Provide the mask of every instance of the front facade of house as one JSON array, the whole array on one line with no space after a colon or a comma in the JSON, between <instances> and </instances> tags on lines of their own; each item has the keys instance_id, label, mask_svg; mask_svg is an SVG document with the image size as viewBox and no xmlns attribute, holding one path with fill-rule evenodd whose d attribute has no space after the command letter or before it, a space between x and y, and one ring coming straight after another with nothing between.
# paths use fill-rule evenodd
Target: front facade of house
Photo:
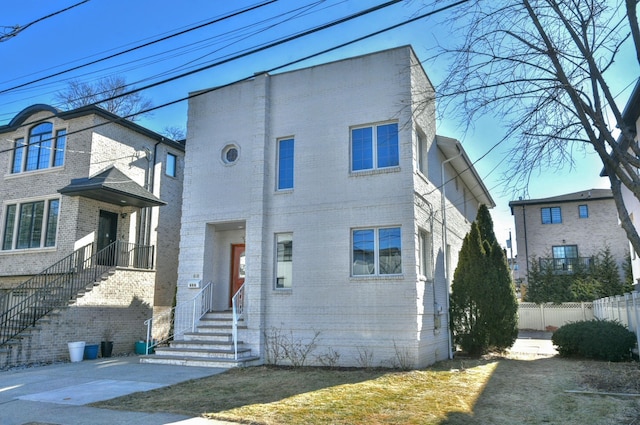
<instances>
[{"instance_id":1,"label":"front facade of house","mask_svg":"<svg viewBox=\"0 0 640 425\"><path fill-rule=\"evenodd\" d=\"M173 141L134 123L122 119L98 107L86 107L64 112L47 105L37 104L23 110L8 124L0 127L0 145L4 153L0 156L0 289L6 290L16 286L82 247L93 244L94 252L117 240L133 245L153 246L146 264L158 272L150 280L156 288L153 305L171 307L177 278L177 257L181 203L184 144Z\"/></svg>"},{"instance_id":2,"label":"front facade of house","mask_svg":"<svg viewBox=\"0 0 640 425\"><path fill-rule=\"evenodd\" d=\"M548 198L513 201L509 203L515 222L519 270L522 283L526 283L526 277L532 261L538 261L542 264L549 265L559 272L571 272L578 263L586 265L595 256L608 246L620 269L628 252L628 243L624 230L620 227L615 203L610 189L591 189L583 191Z\"/></svg>"},{"instance_id":3,"label":"front facade of house","mask_svg":"<svg viewBox=\"0 0 640 425\"><path fill-rule=\"evenodd\" d=\"M246 327L240 338L264 362L275 362L273 347L279 338L315 347L306 364L318 364L322 355L345 366L397 364L400 358L414 366L426 365L448 357L451 349L448 328L448 287L461 244L480 203L494 205L457 140L435 135L435 111L432 103L418 104L433 97L433 89L411 47L403 47L276 75L261 74L248 81L193 96L190 101L188 123L189 149L186 155L177 303L189 301L198 291L193 282L214 284L214 310L228 310L232 295L244 284L244 320ZM176 323L190 318L176 317Z\"/></svg>"}]
</instances>

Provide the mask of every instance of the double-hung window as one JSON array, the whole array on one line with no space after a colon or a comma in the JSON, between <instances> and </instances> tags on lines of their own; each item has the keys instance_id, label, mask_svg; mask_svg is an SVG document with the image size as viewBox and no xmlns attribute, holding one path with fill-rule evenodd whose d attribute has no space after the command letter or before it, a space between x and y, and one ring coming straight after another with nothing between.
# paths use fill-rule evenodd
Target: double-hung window
<instances>
[{"instance_id":1,"label":"double-hung window","mask_svg":"<svg viewBox=\"0 0 640 425\"><path fill-rule=\"evenodd\" d=\"M10 204L6 206L5 220L4 225L2 247L3 250L23 249L30 249L55 246L59 213L59 199L51 199L47 200Z\"/></svg>"},{"instance_id":2,"label":"double-hung window","mask_svg":"<svg viewBox=\"0 0 640 425\"><path fill-rule=\"evenodd\" d=\"M561 207L546 207L541 209L541 216L542 224L555 224L562 223Z\"/></svg>"},{"instance_id":3,"label":"double-hung window","mask_svg":"<svg viewBox=\"0 0 640 425\"><path fill-rule=\"evenodd\" d=\"M381 228L357 229L352 231L352 276L379 275L393 275L402 273L401 246L401 227L392 227L390 228Z\"/></svg>"},{"instance_id":4,"label":"double-hung window","mask_svg":"<svg viewBox=\"0 0 640 425\"><path fill-rule=\"evenodd\" d=\"M293 259L292 240L293 233L281 233L276 235L276 272L275 289L292 289L292 263Z\"/></svg>"},{"instance_id":5,"label":"double-hung window","mask_svg":"<svg viewBox=\"0 0 640 425\"><path fill-rule=\"evenodd\" d=\"M294 138L289 138L287 139L280 139L277 143L277 189L282 190L293 189L294 185Z\"/></svg>"},{"instance_id":6,"label":"double-hung window","mask_svg":"<svg viewBox=\"0 0 640 425\"><path fill-rule=\"evenodd\" d=\"M14 173L44 169L52 167L59 167L64 165L64 159L67 134L66 130L58 130L53 138L53 124L45 122L37 125L32 128L29 133L28 142L23 138L16 139L14 149L11 172Z\"/></svg>"},{"instance_id":7,"label":"double-hung window","mask_svg":"<svg viewBox=\"0 0 640 425\"><path fill-rule=\"evenodd\" d=\"M398 123L389 123L355 128L351 128L351 171L357 171L368 170L398 166L399 162Z\"/></svg>"}]
</instances>

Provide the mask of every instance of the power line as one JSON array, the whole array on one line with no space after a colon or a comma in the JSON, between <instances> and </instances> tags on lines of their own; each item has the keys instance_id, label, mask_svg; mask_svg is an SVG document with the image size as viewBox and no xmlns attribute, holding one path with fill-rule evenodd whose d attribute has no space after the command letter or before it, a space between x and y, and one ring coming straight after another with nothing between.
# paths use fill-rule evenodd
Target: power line
<instances>
[{"instance_id":1,"label":"power line","mask_svg":"<svg viewBox=\"0 0 640 425\"><path fill-rule=\"evenodd\" d=\"M115 99L154 86L161 84L214 67L220 64L244 57L284 43L319 31L373 12L400 2L402 0L393 0L323 25L280 40L238 55L233 58L226 59L191 72L156 83L144 88L137 89L102 101ZM381 34L436 14L440 13L469 1L470 0L460 0L453 3L396 24L340 44L271 68L262 72L271 73L313 58ZM252 74L222 85L199 91L184 97L125 116L106 122L86 127L67 133L67 135L73 134L107 125L111 123L124 122L133 116L157 110L169 106L254 78L256 73ZM49 120L56 115L52 115L28 124L32 125ZM11 152L17 148L13 147L1 150L0 153ZM95 104L85 106L87 107L96 106ZM28 143L21 147L29 146Z\"/></svg>"},{"instance_id":2,"label":"power line","mask_svg":"<svg viewBox=\"0 0 640 425\"><path fill-rule=\"evenodd\" d=\"M25 25L24 26L16 25L12 27L4 27L7 28L11 28L14 29L10 32L0 35L0 43L16 36L21 32L33 25L37 23L62 13L88 2L90 0L84 0L80 2L63 9L40 18Z\"/></svg>"},{"instance_id":3,"label":"power line","mask_svg":"<svg viewBox=\"0 0 640 425\"><path fill-rule=\"evenodd\" d=\"M278 0L268 0L260 4L254 5L209 21L191 28L175 33L169 35L110 55L61 71L24 83L6 89L0 90L0 94L30 85L89 66L126 54L170 39L205 27L243 14L260 8L275 2ZM90 0L86 0L81 3L89 1Z\"/></svg>"}]
</instances>

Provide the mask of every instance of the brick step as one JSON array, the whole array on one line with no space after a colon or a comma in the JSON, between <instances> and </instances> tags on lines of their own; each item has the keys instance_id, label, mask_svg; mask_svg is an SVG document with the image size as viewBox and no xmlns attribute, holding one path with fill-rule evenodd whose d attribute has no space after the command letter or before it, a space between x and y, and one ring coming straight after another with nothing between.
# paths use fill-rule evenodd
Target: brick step
<instances>
[{"instance_id":1,"label":"brick step","mask_svg":"<svg viewBox=\"0 0 640 425\"><path fill-rule=\"evenodd\" d=\"M164 364L186 366L205 367L222 368L227 369L237 367L251 366L260 364L260 358L255 356L245 357L237 360L225 358L210 358L181 356L177 355L173 356L165 356L149 355L140 357L140 362L143 363Z\"/></svg>"},{"instance_id":2,"label":"brick step","mask_svg":"<svg viewBox=\"0 0 640 425\"><path fill-rule=\"evenodd\" d=\"M156 346L155 355L159 357L168 356L199 357L204 358L213 358L234 359L235 354L233 349L221 349L187 348L157 347ZM238 357L251 357L251 350L247 348L238 348Z\"/></svg>"},{"instance_id":3,"label":"brick step","mask_svg":"<svg viewBox=\"0 0 640 425\"><path fill-rule=\"evenodd\" d=\"M222 350L234 350L234 345L232 341L209 341L187 340L181 340L179 341L172 341L170 344L170 348L190 349ZM238 346L240 347L242 343L241 341L238 341Z\"/></svg>"},{"instance_id":4,"label":"brick step","mask_svg":"<svg viewBox=\"0 0 640 425\"><path fill-rule=\"evenodd\" d=\"M184 341L197 341L220 342L232 342L232 334L229 332L188 332L183 335Z\"/></svg>"}]
</instances>

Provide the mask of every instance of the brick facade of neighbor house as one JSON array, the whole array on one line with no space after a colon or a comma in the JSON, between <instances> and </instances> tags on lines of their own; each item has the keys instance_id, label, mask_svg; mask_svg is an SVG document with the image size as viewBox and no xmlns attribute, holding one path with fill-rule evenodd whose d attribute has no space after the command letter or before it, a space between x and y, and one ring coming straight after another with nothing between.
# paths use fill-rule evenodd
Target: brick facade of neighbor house
<instances>
[{"instance_id":1,"label":"brick facade of neighbor house","mask_svg":"<svg viewBox=\"0 0 640 425\"><path fill-rule=\"evenodd\" d=\"M135 317L141 323L131 324L134 329L155 312L169 311L173 304L177 279L177 269L184 166L184 142L177 142L97 107L90 106L68 111L60 111L50 106L37 104L23 110L6 125L0 126L0 148L16 148L0 155L0 295L10 293L12 289L84 246L91 245L96 253L100 240L101 216L106 213L115 224L116 232L107 239L153 247L153 271L143 274L153 282L154 299L144 301L149 308L146 317ZM83 191L82 185L93 182L105 172L108 177L105 181L109 186ZM173 175L167 174L167 161L169 157L175 165ZM28 214L29 209L37 211L43 209L43 214ZM37 136L43 127L48 137ZM139 339L143 333L136 329L134 338ZM20 143L30 143L20 149Z\"/></svg>"},{"instance_id":2,"label":"brick facade of neighbor house","mask_svg":"<svg viewBox=\"0 0 640 425\"><path fill-rule=\"evenodd\" d=\"M154 296L154 271L119 270L93 289L77 299L74 305L70 308L55 311L39 321L36 326L23 336L20 344L10 343L0 349L0 369L10 365L54 362L69 359L68 342L83 341L87 344L100 344L104 339L104 332L108 329L112 330L114 343L113 355L134 352L135 342L146 336L146 327L143 322L151 316Z\"/></svg>"},{"instance_id":3,"label":"brick facade of neighbor house","mask_svg":"<svg viewBox=\"0 0 640 425\"><path fill-rule=\"evenodd\" d=\"M522 283L526 283L527 270L531 261L549 261L559 270L570 271L574 261L588 262L591 257L595 256L607 246L618 263L622 275L622 265L628 252L628 243L624 230L620 227L616 208L610 189L592 189L574 193L547 198L512 201L509 205L515 222L517 249L517 262Z\"/></svg>"},{"instance_id":4,"label":"brick facade of neighbor house","mask_svg":"<svg viewBox=\"0 0 640 425\"><path fill-rule=\"evenodd\" d=\"M232 244L245 244L245 325L240 338L264 362L271 362L268 345L277 334L306 345L318 334L307 364L320 364L318 357L339 354L338 365L358 366L367 355L371 366L390 366L402 359L412 366L424 366L449 357L447 301L449 284L463 240L480 203L494 204L457 140L436 136L434 104L423 102L433 97L433 88L412 48L408 46L275 75L261 74L252 79L190 98L187 143L177 302L190 300L199 290L189 288L190 281L213 282L215 310L229 309ZM374 165L365 170L354 169L352 144L358 128L382 138L379 128L397 130L397 161L387 166ZM380 270L380 238L388 232L400 236L393 243L396 267L392 273ZM371 235L376 241L355 250L354 237ZM280 174L293 178L278 187ZM282 146L293 147L292 161ZM177 322L190 320L180 315Z\"/></svg>"}]
</instances>

